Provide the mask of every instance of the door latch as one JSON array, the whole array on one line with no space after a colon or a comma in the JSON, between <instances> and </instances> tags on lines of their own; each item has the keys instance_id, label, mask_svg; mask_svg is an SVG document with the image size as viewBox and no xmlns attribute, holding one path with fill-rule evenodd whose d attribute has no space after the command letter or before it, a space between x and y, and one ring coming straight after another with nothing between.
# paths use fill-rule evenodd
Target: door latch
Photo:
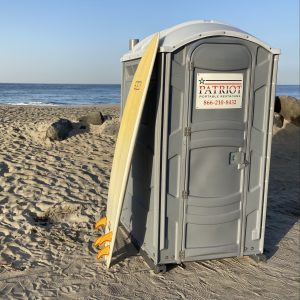
<instances>
[{"instance_id":1,"label":"door latch","mask_svg":"<svg viewBox=\"0 0 300 300\"><path fill-rule=\"evenodd\" d=\"M232 165L236 165L237 167L237 169L242 169L248 166L249 164L249 163L246 159L246 153L242 152L230 152L229 159L229 164Z\"/></svg>"}]
</instances>

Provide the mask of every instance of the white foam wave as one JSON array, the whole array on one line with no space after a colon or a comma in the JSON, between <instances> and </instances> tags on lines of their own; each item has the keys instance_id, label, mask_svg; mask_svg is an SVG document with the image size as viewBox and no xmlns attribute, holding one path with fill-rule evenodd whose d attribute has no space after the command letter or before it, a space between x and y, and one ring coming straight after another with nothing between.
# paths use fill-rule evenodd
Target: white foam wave
<instances>
[{"instance_id":1,"label":"white foam wave","mask_svg":"<svg viewBox=\"0 0 300 300\"><path fill-rule=\"evenodd\" d=\"M20 106L31 106L29 105L38 106L58 106L58 104L49 103L45 103L40 101L31 101L29 102L8 102L7 104L11 105Z\"/></svg>"}]
</instances>

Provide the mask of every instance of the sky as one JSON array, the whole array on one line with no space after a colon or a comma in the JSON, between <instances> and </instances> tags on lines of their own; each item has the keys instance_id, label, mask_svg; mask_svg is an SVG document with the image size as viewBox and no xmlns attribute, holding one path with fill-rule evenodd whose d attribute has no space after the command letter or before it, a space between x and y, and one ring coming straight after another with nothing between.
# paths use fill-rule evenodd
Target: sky
<instances>
[{"instance_id":1,"label":"sky","mask_svg":"<svg viewBox=\"0 0 300 300\"><path fill-rule=\"evenodd\" d=\"M190 20L217 20L237 27L255 36L275 48L281 48L281 54L279 62L278 79L278 84L299 84L299 0L253 0L249 1L237 0L147 0L111 0L107 1L101 0L0 0L0 83L120 83L121 75L120 57L128 51L128 39L133 38L141 39L153 33Z\"/></svg>"}]
</instances>

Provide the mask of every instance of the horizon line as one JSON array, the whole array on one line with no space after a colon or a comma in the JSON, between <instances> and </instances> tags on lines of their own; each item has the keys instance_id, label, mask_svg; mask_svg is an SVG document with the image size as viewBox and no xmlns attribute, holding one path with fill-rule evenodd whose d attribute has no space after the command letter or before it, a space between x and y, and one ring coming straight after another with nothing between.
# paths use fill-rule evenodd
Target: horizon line
<instances>
[{"instance_id":1,"label":"horizon line","mask_svg":"<svg viewBox=\"0 0 300 300\"><path fill-rule=\"evenodd\" d=\"M38 84L43 85L41 84L48 85L46 84L51 85L121 85L121 83L64 83L46 82L0 82L0 84ZM276 85L291 85L300 86L300 84L298 83L276 83Z\"/></svg>"},{"instance_id":2,"label":"horizon line","mask_svg":"<svg viewBox=\"0 0 300 300\"><path fill-rule=\"evenodd\" d=\"M62 83L44 82L0 82L0 84L44 84L55 85L53 84L60 85L121 85L121 83Z\"/></svg>"}]
</instances>

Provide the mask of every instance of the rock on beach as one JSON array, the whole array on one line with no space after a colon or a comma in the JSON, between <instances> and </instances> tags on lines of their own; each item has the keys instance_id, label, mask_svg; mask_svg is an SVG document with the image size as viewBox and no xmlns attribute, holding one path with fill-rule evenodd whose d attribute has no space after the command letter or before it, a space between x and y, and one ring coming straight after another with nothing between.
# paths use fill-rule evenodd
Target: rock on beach
<instances>
[{"instance_id":1,"label":"rock on beach","mask_svg":"<svg viewBox=\"0 0 300 300\"><path fill-rule=\"evenodd\" d=\"M104 123L105 119L101 112L99 111L97 112L91 112L86 115L79 118L79 122L87 124L96 125L102 125Z\"/></svg>"},{"instance_id":2,"label":"rock on beach","mask_svg":"<svg viewBox=\"0 0 300 300\"><path fill-rule=\"evenodd\" d=\"M50 139L52 141L60 141L66 139L69 135L73 128L72 122L67 119L59 119L59 120L51 124L48 128L46 132L46 137Z\"/></svg>"},{"instance_id":3,"label":"rock on beach","mask_svg":"<svg viewBox=\"0 0 300 300\"><path fill-rule=\"evenodd\" d=\"M277 113L281 115L284 119L294 124L295 125L300 126L300 101L293 97L289 96L276 96L275 101L275 113Z\"/></svg>"}]
</instances>

